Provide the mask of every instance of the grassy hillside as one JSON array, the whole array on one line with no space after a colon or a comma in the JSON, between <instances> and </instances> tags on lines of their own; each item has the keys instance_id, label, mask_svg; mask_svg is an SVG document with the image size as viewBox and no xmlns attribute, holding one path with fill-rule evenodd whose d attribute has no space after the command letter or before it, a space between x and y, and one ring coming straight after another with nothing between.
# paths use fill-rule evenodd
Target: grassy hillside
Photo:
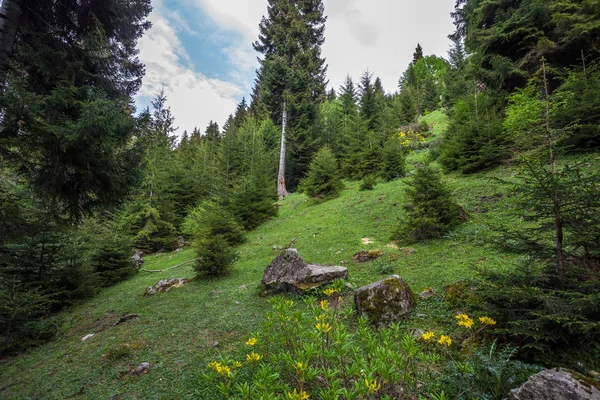
<instances>
[{"instance_id":1,"label":"grassy hillside","mask_svg":"<svg viewBox=\"0 0 600 400\"><path fill-rule=\"evenodd\" d=\"M240 247L241 256L230 276L216 280L202 281L193 280L182 287L153 297L143 297L144 289L160 279L172 277L193 278L192 264L162 273L140 272L135 278L108 289L92 300L66 312L59 318L62 334L60 339L13 359L3 361L0 368L0 397L8 399L27 398L63 399L104 398L143 399L192 398L213 398L215 391L206 384L201 375L208 362L223 354L240 355L246 338L260 327L265 310L269 308L268 298L261 295L260 282L264 269L281 248L294 240L301 254L308 262L348 266L352 284L358 286L372 282L392 273L400 274L417 293L430 286L440 293L445 285L474 276L478 268L488 269L511 268L515 261L513 256L499 253L487 245L486 221L506 217L506 188L491 178L511 174L511 169L500 168L485 174L449 177L457 199L470 215L470 220L444 239L417 245L391 242L390 236L402 215L404 180L377 185L373 191L359 192L357 183L349 183L339 198L315 205L303 195L292 195L281 202L279 216L249 234L247 243ZM420 302L416 311L405 324L407 328L453 328L452 312L439 298ZM162 270L195 257L191 248L179 252L148 257L144 268ZM382 260L361 264L352 263L352 254L366 249L382 249L386 253ZM128 372L143 362L151 364L148 374L133 376ZM138 313L142 318L113 326L119 317L128 313ZM423 160L424 152L417 152L409 158L409 167ZM409 255L402 247L413 247L415 252ZM373 243L366 245L361 244L363 238L369 238ZM97 333L85 342L80 339L91 333Z\"/></svg>"}]
</instances>

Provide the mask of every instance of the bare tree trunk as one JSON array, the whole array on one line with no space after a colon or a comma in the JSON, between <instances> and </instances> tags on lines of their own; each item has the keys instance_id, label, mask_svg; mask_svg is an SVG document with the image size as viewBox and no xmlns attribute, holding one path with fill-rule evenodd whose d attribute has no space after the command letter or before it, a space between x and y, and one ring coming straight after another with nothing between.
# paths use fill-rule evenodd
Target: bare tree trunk
<instances>
[{"instance_id":1,"label":"bare tree trunk","mask_svg":"<svg viewBox=\"0 0 600 400\"><path fill-rule=\"evenodd\" d=\"M0 88L4 87L6 77L9 67L9 62L11 57L17 29L21 12L21 4L22 0L2 0L2 4L0 8Z\"/></svg>"},{"instance_id":2,"label":"bare tree trunk","mask_svg":"<svg viewBox=\"0 0 600 400\"><path fill-rule=\"evenodd\" d=\"M283 104L282 127L282 132L281 145L279 167L277 189L279 199L285 198L289 193L286 188L285 181L285 167L286 145L286 138L287 114L286 105L285 100Z\"/></svg>"}]
</instances>

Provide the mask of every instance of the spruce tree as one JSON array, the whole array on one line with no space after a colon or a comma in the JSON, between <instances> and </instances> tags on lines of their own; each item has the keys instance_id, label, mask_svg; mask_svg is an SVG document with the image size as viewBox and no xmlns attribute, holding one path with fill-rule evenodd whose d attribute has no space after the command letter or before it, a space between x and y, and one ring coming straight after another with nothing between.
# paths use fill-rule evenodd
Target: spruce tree
<instances>
[{"instance_id":1,"label":"spruce tree","mask_svg":"<svg viewBox=\"0 0 600 400\"><path fill-rule=\"evenodd\" d=\"M376 92L372 80L373 74L367 70L362 74L360 85L360 115L365 124L367 130L372 130L376 129L377 123L377 105Z\"/></svg>"},{"instance_id":2,"label":"spruce tree","mask_svg":"<svg viewBox=\"0 0 600 400\"><path fill-rule=\"evenodd\" d=\"M81 219L84 214L122 198L134 181L139 151L131 145L134 132L133 97L140 87L144 68L137 56L136 42L150 25L146 19L151 9L149 0L136 0L126 3L114 0L98 2L75 2L67 0L43 0L37 1L12 0L3 2L2 8L21 3L19 20L13 19L11 29L2 31L0 47L0 78L5 89L0 98L2 112L0 153L3 161L9 162L31 180L39 195L62 203L64 209L75 219ZM6 81L2 75L6 70L5 63L16 68L9 69ZM14 42L12 49L4 53L10 41ZM7 16L2 14L3 26Z\"/></svg>"},{"instance_id":3,"label":"spruce tree","mask_svg":"<svg viewBox=\"0 0 600 400\"><path fill-rule=\"evenodd\" d=\"M338 196L344 187L340 177L338 163L328 146L323 146L316 154L310 166L307 176L300 183L299 190L310 197L320 199L329 199Z\"/></svg>"},{"instance_id":4,"label":"spruce tree","mask_svg":"<svg viewBox=\"0 0 600 400\"><path fill-rule=\"evenodd\" d=\"M286 195L284 171L287 171L287 182L291 188L295 188L300 179L306 172L317 146L317 137L315 129L319 104L325 93L325 60L321 55L321 47L324 42L325 17L322 0L295 0L291 1L269 0L267 16L263 17L259 27L259 38L254 44L254 49L261 54L260 67L253 94L253 103L251 108L256 111L263 107L274 122L282 124L282 130L287 129L286 134L282 134L279 183L280 196ZM286 147L289 152L289 162L285 163L286 157Z\"/></svg>"},{"instance_id":5,"label":"spruce tree","mask_svg":"<svg viewBox=\"0 0 600 400\"><path fill-rule=\"evenodd\" d=\"M404 150L399 137L395 136L387 140L383 148L382 159L382 167L381 176L384 181L390 181L404 177L406 173L406 161L404 155Z\"/></svg>"},{"instance_id":6,"label":"spruce tree","mask_svg":"<svg viewBox=\"0 0 600 400\"><path fill-rule=\"evenodd\" d=\"M453 200L449 189L443 182L440 174L427 165L418 169L413 177L409 182L405 194L405 202L404 209L406 213L405 220L398 233L399 237L414 242L440 238L460 222L460 208Z\"/></svg>"},{"instance_id":7,"label":"spruce tree","mask_svg":"<svg viewBox=\"0 0 600 400\"><path fill-rule=\"evenodd\" d=\"M418 43L415 49L415 51L413 55L413 59L412 63L415 64L421 59L423 58L424 54L423 55L423 50L420 44Z\"/></svg>"}]
</instances>

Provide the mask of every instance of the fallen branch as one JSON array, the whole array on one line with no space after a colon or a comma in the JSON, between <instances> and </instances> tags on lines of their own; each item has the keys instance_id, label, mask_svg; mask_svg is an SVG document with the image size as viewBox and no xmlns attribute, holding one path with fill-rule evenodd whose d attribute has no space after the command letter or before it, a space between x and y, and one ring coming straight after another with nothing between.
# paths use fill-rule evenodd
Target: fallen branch
<instances>
[{"instance_id":1,"label":"fallen branch","mask_svg":"<svg viewBox=\"0 0 600 400\"><path fill-rule=\"evenodd\" d=\"M196 259L189 260L180 264L173 266L163 270L153 270L141 269L142 271L152 273L156 273L165 272L173 269L178 268L184 265L198 260L200 258L196 258Z\"/></svg>"}]
</instances>

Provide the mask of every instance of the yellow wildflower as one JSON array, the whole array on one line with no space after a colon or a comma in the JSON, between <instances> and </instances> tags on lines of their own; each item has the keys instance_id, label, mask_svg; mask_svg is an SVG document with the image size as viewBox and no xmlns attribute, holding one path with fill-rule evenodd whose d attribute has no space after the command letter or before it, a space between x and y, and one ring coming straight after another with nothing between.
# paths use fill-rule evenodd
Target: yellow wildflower
<instances>
[{"instance_id":1,"label":"yellow wildflower","mask_svg":"<svg viewBox=\"0 0 600 400\"><path fill-rule=\"evenodd\" d=\"M440 339L438 341L439 344L444 345L449 347L452 343L452 341L450 337L446 335L441 335Z\"/></svg>"},{"instance_id":2,"label":"yellow wildflower","mask_svg":"<svg viewBox=\"0 0 600 400\"><path fill-rule=\"evenodd\" d=\"M258 339L254 337L252 337L247 340L245 344L250 346L254 346L258 341Z\"/></svg>"},{"instance_id":3,"label":"yellow wildflower","mask_svg":"<svg viewBox=\"0 0 600 400\"><path fill-rule=\"evenodd\" d=\"M306 400L310 397L308 393L302 390L299 393L295 388L293 392L288 392L287 394L289 399L294 400Z\"/></svg>"},{"instance_id":4,"label":"yellow wildflower","mask_svg":"<svg viewBox=\"0 0 600 400\"><path fill-rule=\"evenodd\" d=\"M324 322L320 323L317 323L316 325L316 329L321 332L324 333L328 333L332 328L333 327L329 324Z\"/></svg>"},{"instance_id":5,"label":"yellow wildflower","mask_svg":"<svg viewBox=\"0 0 600 400\"><path fill-rule=\"evenodd\" d=\"M329 304L328 300L322 300L320 303L320 308L321 306L322 310L327 311L329 310Z\"/></svg>"},{"instance_id":6,"label":"yellow wildflower","mask_svg":"<svg viewBox=\"0 0 600 400\"><path fill-rule=\"evenodd\" d=\"M210 368L216 371L221 365L219 362L214 361L208 364L209 369Z\"/></svg>"},{"instance_id":7,"label":"yellow wildflower","mask_svg":"<svg viewBox=\"0 0 600 400\"><path fill-rule=\"evenodd\" d=\"M368 379L365 379L365 384L370 394L374 394L377 391L381 389L381 385L375 380L374 379L371 383Z\"/></svg>"},{"instance_id":8,"label":"yellow wildflower","mask_svg":"<svg viewBox=\"0 0 600 400\"><path fill-rule=\"evenodd\" d=\"M466 314L460 314L456 316L456 318L458 321L458 325L466 327L467 329L471 329L474 323L472 319Z\"/></svg>"},{"instance_id":9,"label":"yellow wildflower","mask_svg":"<svg viewBox=\"0 0 600 400\"><path fill-rule=\"evenodd\" d=\"M254 352L250 352L252 353L246 355L246 359L248 363L255 363L261 360L262 358L263 357Z\"/></svg>"},{"instance_id":10,"label":"yellow wildflower","mask_svg":"<svg viewBox=\"0 0 600 400\"><path fill-rule=\"evenodd\" d=\"M493 319L489 317L485 316L481 317L480 316L479 321L484 325L495 325L497 322Z\"/></svg>"},{"instance_id":11,"label":"yellow wildflower","mask_svg":"<svg viewBox=\"0 0 600 400\"><path fill-rule=\"evenodd\" d=\"M302 371L306 370L306 369L308 365L305 363L301 362L297 362L296 365L296 369L298 372L302 372Z\"/></svg>"},{"instance_id":12,"label":"yellow wildflower","mask_svg":"<svg viewBox=\"0 0 600 400\"><path fill-rule=\"evenodd\" d=\"M325 314L321 314L315 317L316 321L321 322L327 321L327 320L329 317Z\"/></svg>"},{"instance_id":13,"label":"yellow wildflower","mask_svg":"<svg viewBox=\"0 0 600 400\"><path fill-rule=\"evenodd\" d=\"M237 361L234 360L232 363L233 367L238 368L242 367L243 364L241 362Z\"/></svg>"},{"instance_id":14,"label":"yellow wildflower","mask_svg":"<svg viewBox=\"0 0 600 400\"><path fill-rule=\"evenodd\" d=\"M428 332L423 333L421 337L422 340L427 342L431 341L434 337L436 335L432 332L430 331L426 331Z\"/></svg>"},{"instance_id":15,"label":"yellow wildflower","mask_svg":"<svg viewBox=\"0 0 600 400\"><path fill-rule=\"evenodd\" d=\"M333 288L328 288L323 291L323 292L326 296L330 297L332 295L337 292L337 290Z\"/></svg>"},{"instance_id":16,"label":"yellow wildflower","mask_svg":"<svg viewBox=\"0 0 600 400\"><path fill-rule=\"evenodd\" d=\"M221 365L217 368L216 372L220 375L224 377L229 377L231 376L231 372L230 367Z\"/></svg>"},{"instance_id":17,"label":"yellow wildflower","mask_svg":"<svg viewBox=\"0 0 600 400\"><path fill-rule=\"evenodd\" d=\"M399 134L399 135L401 138L406 136L406 133L401 131Z\"/></svg>"}]
</instances>

